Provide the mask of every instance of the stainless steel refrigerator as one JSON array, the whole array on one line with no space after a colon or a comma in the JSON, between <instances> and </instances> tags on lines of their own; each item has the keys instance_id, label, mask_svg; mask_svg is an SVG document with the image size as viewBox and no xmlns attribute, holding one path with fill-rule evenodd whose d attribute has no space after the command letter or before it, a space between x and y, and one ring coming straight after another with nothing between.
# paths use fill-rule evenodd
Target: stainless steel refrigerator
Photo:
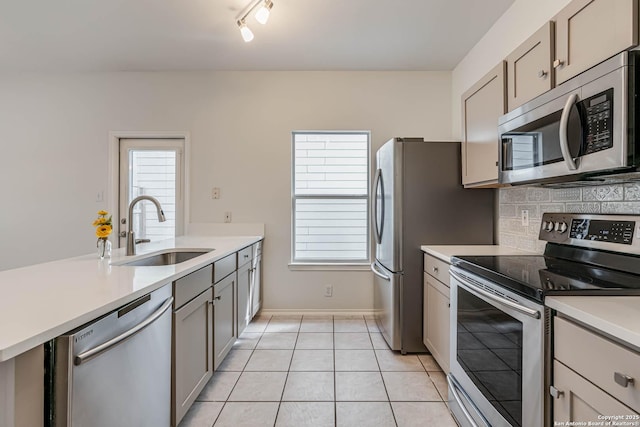
<instances>
[{"instance_id":1,"label":"stainless steel refrigerator","mask_svg":"<svg viewBox=\"0 0 640 427\"><path fill-rule=\"evenodd\" d=\"M375 261L371 266L374 276L374 307L377 324L390 348L404 353L426 351L423 341L423 261L420 245L473 244L492 244L494 240L494 189L463 189L461 182L461 154L460 142L427 142L417 138L394 138L383 145L377 152L373 194L372 231L376 244Z\"/></svg>"}]
</instances>

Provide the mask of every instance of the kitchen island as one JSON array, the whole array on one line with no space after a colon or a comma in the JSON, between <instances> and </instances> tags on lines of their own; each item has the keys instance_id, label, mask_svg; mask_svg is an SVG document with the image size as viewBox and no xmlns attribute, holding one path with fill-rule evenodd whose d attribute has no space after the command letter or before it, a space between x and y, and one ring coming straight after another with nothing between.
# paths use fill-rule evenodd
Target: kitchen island
<instances>
[{"instance_id":1,"label":"kitchen island","mask_svg":"<svg viewBox=\"0 0 640 427\"><path fill-rule=\"evenodd\" d=\"M19 425L14 421L14 413L21 403L17 395L18 372L29 372L34 367L41 366L42 352L38 351L42 344L52 339L114 310L161 287L232 254L261 240L263 236L183 236L177 238L141 245L136 256L125 256L125 249L115 250L111 259L99 260L96 254L82 256L0 272L0 287L3 297L0 301L0 427ZM208 251L202 255L174 265L149 266L134 266L124 264L171 249ZM36 368L32 379L42 378L42 372ZM33 406L39 402L29 402L33 413ZM30 396L38 396L32 389Z\"/></svg>"}]
</instances>

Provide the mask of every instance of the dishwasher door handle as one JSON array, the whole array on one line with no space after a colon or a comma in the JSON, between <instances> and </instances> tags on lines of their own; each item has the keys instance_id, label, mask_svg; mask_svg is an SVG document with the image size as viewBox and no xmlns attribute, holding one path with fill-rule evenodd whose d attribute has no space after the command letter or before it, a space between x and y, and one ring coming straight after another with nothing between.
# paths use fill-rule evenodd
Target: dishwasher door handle
<instances>
[{"instance_id":1,"label":"dishwasher door handle","mask_svg":"<svg viewBox=\"0 0 640 427\"><path fill-rule=\"evenodd\" d=\"M172 305L173 301L173 297L169 297L162 305L161 307L148 317L130 329L115 337L95 347L77 355L74 359L74 365L78 366L96 357L137 334L160 318Z\"/></svg>"}]
</instances>

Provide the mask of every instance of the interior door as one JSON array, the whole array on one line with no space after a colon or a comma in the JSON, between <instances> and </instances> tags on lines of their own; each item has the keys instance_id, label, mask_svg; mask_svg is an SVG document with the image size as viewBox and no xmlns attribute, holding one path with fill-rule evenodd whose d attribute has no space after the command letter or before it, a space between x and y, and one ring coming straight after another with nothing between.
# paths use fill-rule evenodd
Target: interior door
<instances>
[{"instance_id":1,"label":"interior door","mask_svg":"<svg viewBox=\"0 0 640 427\"><path fill-rule=\"evenodd\" d=\"M402 226L399 222L400 216L396 214L395 209L400 201L401 193L397 187L401 180L402 142L391 140L382 146L378 151L376 157L376 165L377 169L374 192L375 198L374 217L374 237L376 241L376 258L384 267L393 272L403 271L400 256L400 242L401 236L399 232Z\"/></svg>"}]
</instances>

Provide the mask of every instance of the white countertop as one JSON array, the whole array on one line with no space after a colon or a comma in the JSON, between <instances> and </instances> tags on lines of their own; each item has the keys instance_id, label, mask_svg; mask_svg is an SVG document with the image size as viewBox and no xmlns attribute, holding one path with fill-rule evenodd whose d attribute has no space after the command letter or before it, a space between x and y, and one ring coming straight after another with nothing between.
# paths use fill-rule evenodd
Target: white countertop
<instances>
[{"instance_id":1,"label":"white countertop","mask_svg":"<svg viewBox=\"0 0 640 427\"><path fill-rule=\"evenodd\" d=\"M439 259L448 263L451 263L451 258L454 256L478 256L509 255L538 255L535 253L498 245L424 245L420 247L422 251Z\"/></svg>"},{"instance_id":2,"label":"white countertop","mask_svg":"<svg viewBox=\"0 0 640 427\"><path fill-rule=\"evenodd\" d=\"M262 239L261 236L222 237L208 236L184 236L178 238L138 245L138 255L126 258L124 248L113 250L112 260L99 260L96 253L88 255L0 272L0 362L5 361L113 310L170 282ZM216 249L211 252L176 265L147 267L113 265L125 260L133 260L168 248Z\"/></svg>"},{"instance_id":3,"label":"white countertop","mask_svg":"<svg viewBox=\"0 0 640 427\"><path fill-rule=\"evenodd\" d=\"M545 300L545 305L565 315L602 332L640 351L640 296L547 296Z\"/></svg>"}]
</instances>

